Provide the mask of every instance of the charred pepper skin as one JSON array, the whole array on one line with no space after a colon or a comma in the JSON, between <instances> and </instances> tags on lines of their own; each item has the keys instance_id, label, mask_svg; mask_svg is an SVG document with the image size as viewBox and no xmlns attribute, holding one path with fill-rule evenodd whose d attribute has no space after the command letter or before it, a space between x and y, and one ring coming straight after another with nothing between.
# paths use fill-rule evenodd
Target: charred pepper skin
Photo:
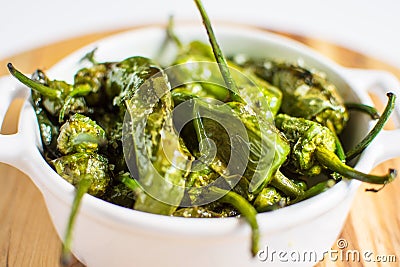
<instances>
[{"instance_id":1,"label":"charred pepper skin","mask_svg":"<svg viewBox=\"0 0 400 267\"><path fill-rule=\"evenodd\" d=\"M212 48L208 45L199 41L193 41L186 45L182 46L180 51L172 64L177 67L172 68L167 72L173 88L177 85L185 84L185 88L200 97L210 97L224 102L235 101L239 101L244 102L241 96L245 95L249 96L252 91L247 88L257 87L257 95L250 96L254 100L262 95L264 96L268 103L270 112L274 115L278 113L282 100L282 93L278 88L231 61L227 61L227 67L232 77L232 80L236 85L237 90L233 96L233 100L229 95L230 91L229 87L225 86L223 78L219 72L219 64L215 63L212 52Z\"/></svg>"},{"instance_id":2,"label":"charred pepper skin","mask_svg":"<svg viewBox=\"0 0 400 267\"><path fill-rule=\"evenodd\" d=\"M95 196L102 196L106 191L112 178L109 175L109 167L107 158L99 154L95 153L80 152L80 153L69 154L56 159L51 162L55 169L57 173L67 181L73 185L77 185L81 179L89 176L92 182L88 189L88 193Z\"/></svg>"},{"instance_id":3,"label":"charred pepper skin","mask_svg":"<svg viewBox=\"0 0 400 267\"><path fill-rule=\"evenodd\" d=\"M332 133L329 129L315 122L306 119L293 117L285 114L280 114L276 116L275 121L276 126L284 135L291 145L291 149L289 163L288 167L294 172L302 175L313 176L320 174L323 168L315 159L315 152L318 146L322 145L334 154L336 148L334 135Z\"/></svg>"},{"instance_id":4,"label":"charred pepper skin","mask_svg":"<svg viewBox=\"0 0 400 267\"><path fill-rule=\"evenodd\" d=\"M10 62L7 66L10 73L22 83L41 94L44 108L53 116L58 117L59 122L64 122L64 117L70 114L81 113L87 113L89 110L83 96L88 94L92 90L88 84L81 85L76 87L64 81L55 80L51 80L45 76L38 81L33 80L29 78L16 69ZM37 72L41 72L39 69Z\"/></svg>"},{"instance_id":5,"label":"charred pepper skin","mask_svg":"<svg viewBox=\"0 0 400 267\"><path fill-rule=\"evenodd\" d=\"M65 155L70 154L76 152L97 152L100 146L105 146L107 142L105 131L94 121L88 117L81 114L76 113L67 120L60 128L60 132L57 139L57 147L60 152Z\"/></svg>"},{"instance_id":6,"label":"charred pepper skin","mask_svg":"<svg viewBox=\"0 0 400 267\"><path fill-rule=\"evenodd\" d=\"M61 156L61 155L57 149L57 138L59 134L59 129L60 125L56 121L52 120L52 116L48 112L43 105L43 96L39 93L32 90L31 93L31 99L33 107L35 111L39 127L43 149L43 153L46 160L51 160ZM46 78L45 74L41 71L37 70L32 75L31 79L40 83L46 83Z\"/></svg>"},{"instance_id":7,"label":"charred pepper skin","mask_svg":"<svg viewBox=\"0 0 400 267\"><path fill-rule=\"evenodd\" d=\"M291 171L303 175L314 176L319 174L323 169L328 170L339 174L343 177L351 179L356 179L365 182L375 184L386 184L394 180L397 175L397 171L391 168L386 175L373 175L360 172L345 164L335 153L336 148L335 139L335 135L326 127L318 123L301 118L292 117L285 114L279 114L275 120L277 128L281 130L288 140L291 145L291 154L289 164L292 166Z\"/></svg>"},{"instance_id":8,"label":"charred pepper skin","mask_svg":"<svg viewBox=\"0 0 400 267\"><path fill-rule=\"evenodd\" d=\"M336 86L326 79L325 75L320 72L312 71L296 64L285 62L281 62L265 59L244 59L241 57L239 65L249 68L255 74L259 77L269 82L280 89L283 95L281 110L280 112L295 117L299 117L314 121L327 126L326 122L330 122L333 126L333 130L336 134L340 134L345 126L349 116L342 98L338 92Z\"/></svg>"},{"instance_id":9,"label":"charred pepper skin","mask_svg":"<svg viewBox=\"0 0 400 267\"><path fill-rule=\"evenodd\" d=\"M179 137L173 128L171 115L173 105L166 77L161 67L148 58L136 56L110 65L104 84L107 95L113 99L113 105L119 108L121 114L126 114L130 119L126 126L126 132L121 127L113 131L132 147L133 153L125 153L125 157L129 157L128 161L133 162L136 170L132 175L145 190L138 191L134 205L134 209L158 214L171 215L176 209L183 198L185 178L185 170L189 160L182 151L179 141ZM172 154L174 164L179 164L178 168L168 160ZM171 189L168 183L176 185ZM162 199L154 198L155 194ZM163 179L159 178L162 174Z\"/></svg>"},{"instance_id":10,"label":"charred pepper skin","mask_svg":"<svg viewBox=\"0 0 400 267\"><path fill-rule=\"evenodd\" d=\"M211 168L220 175L225 177L242 175L242 179L248 180L250 186L246 189L251 193L257 193L261 191L263 187L270 182L274 174L285 161L290 149L289 143L272 124L261 124L260 118L243 103L234 101L218 105L210 103L206 100L198 97L189 91L183 88L178 88L180 89L172 92L174 103L178 104L184 102L189 104L195 123L186 125L184 129L187 133L182 137L188 148L190 148L193 155L198 156L198 143L206 144L208 140L213 140L217 147L216 156L210 164ZM220 123L230 125L228 134L227 129L223 127ZM236 183L238 179L234 178L232 183ZM194 135L198 139L192 139ZM238 151L244 151L244 153L238 153ZM235 152L230 151L235 148Z\"/></svg>"},{"instance_id":11,"label":"charred pepper skin","mask_svg":"<svg viewBox=\"0 0 400 267\"><path fill-rule=\"evenodd\" d=\"M96 64L90 67L80 69L74 76L74 86L77 87L84 86L88 86L91 88L90 93L84 96L85 101L89 106L100 107L105 103L110 102L108 97L104 89L104 85L106 78L107 73L111 63L103 63L101 64Z\"/></svg>"},{"instance_id":12,"label":"charred pepper skin","mask_svg":"<svg viewBox=\"0 0 400 267\"><path fill-rule=\"evenodd\" d=\"M77 188L66 233L62 261L67 264L69 256L73 224L81 201L86 192L116 204L151 213L187 217L224 217L242 215L252 229L251 252L254 257L259 249L259 229L256 212L264 212L296 203L326 190L336 181L329 179L310 187L298 179L307 176L312 178L324 171L328 176L349 178L377 184L387 184L395 178L397 171L391 170L384 176L369 175L359 172L344 164L346 155L338 152L341 146L338 135L346 125L348 114L336 87L320 73L306 69L294 64L264 60L226 61L217 42L207 15L200 0L195 0L210 39L211 46L197 41L184 46L169 28L168 34L176 43L180 51L174 63L192 64L189 68L182 67L180 73L165 73L160 66L151 59L139 56L130 57L119 62L98 63L94 58L94 50L85 57L94 65L78 71L74 77L74 84L49 79L39 69L31 80L8 63L10 73L35 91L32 96L40 127L46 159L62 177ZM185 101L192 101L193 120L180 135L173 119L173 106ZM229 138L222 128L206 116L211 114L218 118L227 118L233 126L244 125L244 131L233 134L242 141L245 134L251 140L240 143L226 142ZM236 163L246 163L243 175L228 170L227 163L233 150L245 151L241 148L249 148L250 156L235 157ZM219 146L216 156L210 160L202 158L200 145L212 139ZM135 161L136 173L129 173L122 151L123 137L134 151L126 161ZM191 85L183 84L171 93L171 82L180 83L187 80L208 80L204 73L211 77L215 84L196 82ZM216 201L198 207L199 199L218 195ZM192 164L195 159L202 160L206 168L197 172ZM355 150L354 155L360 153L375 135L371 136ZM122 134L125 115L130 118L127 135ZM218 62L213 65L198 64L198 61ZM240 178L232 187L230 183L233 176ZM225 178L219 183L212 183L221 176ZM389 95L390 102L394 103L394 97Z\"/></svg>"}]
</instances>

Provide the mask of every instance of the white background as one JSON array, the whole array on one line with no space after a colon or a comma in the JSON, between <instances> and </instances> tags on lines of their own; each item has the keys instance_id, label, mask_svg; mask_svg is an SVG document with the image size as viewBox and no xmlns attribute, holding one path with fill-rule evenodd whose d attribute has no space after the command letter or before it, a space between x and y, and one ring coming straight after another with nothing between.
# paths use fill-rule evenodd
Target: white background
<instances>
[{"instance_id":1,"label":"white background","mask_svg":"<svg viewBox=\"0 0 400 267\"><path fill-rule=\"evenodd\" d=\"M334 42L378 58L394 65L400 67L400 0L394 0L273 0L248 0L242 1L214 0L202 0L212 20L240 22L247 24L262 26L272 29L282 30ZM28 49L38 47L45 44L89 33L98 32L152 22L166 22L169 14L174 14L177 22L188 19L201 21L193 0L107 0L71 0L67 1L51 0L0 0L0 60Z\"/></svg>"}]
</instances>

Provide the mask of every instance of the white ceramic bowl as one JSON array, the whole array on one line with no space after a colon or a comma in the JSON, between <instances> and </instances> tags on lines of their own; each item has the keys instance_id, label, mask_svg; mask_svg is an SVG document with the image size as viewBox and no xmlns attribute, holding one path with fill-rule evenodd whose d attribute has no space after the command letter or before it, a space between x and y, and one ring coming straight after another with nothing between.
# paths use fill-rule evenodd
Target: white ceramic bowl
<instances>
[{"instance_id":1,"label":"white ceramic bowl","mask_svg":"<svg viewBox=\"0 0 400 267\"><path fill-rule=\"evenodd\" d=\"M72 250L75 256L87 266L226 266L241 266L264 265L273 258L273 265L294 265L289 253L311 253L311 261L301 260L297 264L307 266L314 265L334 243L340 232L360 182L343 180L326 192L300 203L278 210L257 215L261 233L261 253L253 259L250 254L250 229L246 222L236 218L214 219L190 219L155 215L119 207L88 195L84 197L74 230ZM299 43L255 29L217 25L215 29L219 41L226 54L245 53L251 56L265 56L285 59L291 61L302 60L307 67L314 67L327 73L330 80L335 83L346 100L372 104L367 91L375 90L386 99L385 93L388 88L400 96L398 81L390 74L380 71L348 69L338 65ZM74 194L74 187L58 176L45 161L39 151L40 143L38 127L32 106L27 101L21 112L18 133L11 135L0 135L0 161L14 166L29 175L42 193L57 233L63 238ZM145 27L104 39L82 49L64 59L47 73L50 78L72 81L73 75L80 67L77 62L86 53L98 46L97 57L99 61L120 60L133 55L155 57L166 34L163 28ZM380 162L400 155L399 130L382 131L359 159L355 168L367 173ZM29 89L20 85L11 76L0 79L0 123L9 105L16 97L28 98ZM361 139L374 124L364 116L354 116L349 124L346 143L350 145ZM176 32L184 42L197 39L208 41L202 25L177 27ZM288 253L282 259L277 256L280 251ZM398 118L400 111L397 106L394 116Z\"/></svg>"}]
</instances>

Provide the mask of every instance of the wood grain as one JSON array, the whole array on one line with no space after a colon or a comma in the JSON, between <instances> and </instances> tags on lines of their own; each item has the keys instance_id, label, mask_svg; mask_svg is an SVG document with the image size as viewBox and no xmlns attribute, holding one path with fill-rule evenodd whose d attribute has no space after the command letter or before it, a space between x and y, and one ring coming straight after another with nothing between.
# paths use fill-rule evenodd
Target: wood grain
<instances>
[{"instance_id":1,"label":"wood grain","mask_svg":"<svg viewBox=\"0 0 400 267\"><path fill-rule=\"evenodd\" d=\"M26 175L18 170L5 164L0 164L0 266L58 266L61 245L60 240L53 228L42 197L40 193ZM341 234L339 238L346 240L349 246L342 251L356 250L360 252L373 251L373 256L382 255L395 255L397 263L383 263L352 260L331 260L327 258L322 262L317 264L318 267L329 266L400 266L400 179L399 179L385 187L383 191L377 194L365 192L366 184L360 188ZM48 69L59 60L82 46L104 37L127 29L91 34L70 39L27 51L0 61L0 76L7 74L6 64L10 61L25 72L32 72L37 68ZM345 48L314 38L282 33L278 33L302 42L344 66L371 69L380 69L389 71L400 78L400 70L381 61ZM396 168L400 170L400 159L394 159L380 165L374 169L372 173L381 174L386 172L388 168ZM2 128L2 132L12 132L16 127L10 124ZM73 266L77 267L83 265L75 261ZM341 250L336 245L331 249Z\"/></svg>"}]
</instances>

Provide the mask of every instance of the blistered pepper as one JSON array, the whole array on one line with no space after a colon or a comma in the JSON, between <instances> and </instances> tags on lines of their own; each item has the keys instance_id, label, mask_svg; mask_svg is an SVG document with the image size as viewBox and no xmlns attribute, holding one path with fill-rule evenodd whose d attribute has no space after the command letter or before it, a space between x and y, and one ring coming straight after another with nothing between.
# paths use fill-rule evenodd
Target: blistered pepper
<instances>
[{"instance_id":1,"label":"blistered pepper","mask_svg":"<svg viewBox=\"0 0 400 267\"><path fill-rule=\"evenodd\" d=\"M125 124L127 126L123 134L123 141L127 147L131 147L131 151L125 151L125 159L131 162L135 167L134 175L143 189L139 193L134 205L135 209L158 214L171 215L179 205L183 197L185 186L185 178L190 160L183 152L178 136L173 126L171 114L173 106L170 92L166 78L161 69L143 58L137 57L123 62L110 71L109 88L120 92L114 99L114 104L123 104L126 108L129 119Z\"/></svg>"},{"instance_id":2,"label":"blistered pepper","mask_svg":"<svg viewBox=\"0 0 400 267\"><path fill-rule=\"evenodd\" d=\"M280 90L266 81L259 78L247 70L230 61L226 61L232 81L228 81L230 86L234 85L234 89L230 88L226 83L228 79L224 77L226 75L219 70L223 69L223 63L215 61L212 46L199 41L194 41L184 45L178 42L179 51L171 67L165 69L173 88L184 86L188 90L200 97L210 97L225 102L234 100L237 101L242 101L243 96L247 96L247 101L250 99L254 101L259 98L264 97L267 101L271 113L275 115L278 111L280 107L282 99L282 94ZM257 88L257 90L248 90L252 87ZM175 36L172 40L178 40Z\"/></svg>"},{"instance_id":3,"label":"blistered pepper","mask_svg":"<svg viewBox=\"0 0 400 267\"><path fill-rule=\"evenodd\" d=\"M323 73L309 70L296 64L285 62L281 62L265 59L247 59L242 56L237 56L235 62L242 66L252 70L253 73L277 87L282 91L283 95L281 112L295 117L299 117L315 121L327 126L337 134L341 133L348 119L348 113L343 101L335 85L329 81Z\"/></svg>"},{"instance_id":4,"label":"blistered pepper","mask_svg":"<svg viewBox=\"0 0 400 267\"><path fill-rule=\"evenodd\" d=\"M57 139L57 147L59 151L63 154L68 154L78 152L97 152L100 146L105 146L107 143L105 132L97 123L88 117L81 114L76 113L67 120L60 128L60 132Z\"/></svg>"},{"instance_id":5,"label":"blistered pepper","mask_svg":"<svg viewBox=\"0 0 400 267\"><path fill-rule=\"evenodd\" d=\"M285 114L280 114L275 117L276 126L285 136L288 140L291 146L290 158L288 162L291 171L303 175L314 176L319 174L323 170L329 170L339 174L347 178L355 179L374 184L385 184L391 182L397 175L396 170L390 169L388 174L380 176L376 175L362 173L345 164L335 153L336 149L336 143L334 134L326 127L316 122L300 118L292 117Z\"/></svg>"},{"instance_id":6,"label":"blistered pepper","mask_svg":"<svg viewBox=\"0 0 400 267\"><path fill-rule=\"evenodd\" d=\"M108 159L101 155L96 153L81 152L63 156L52 161L54 167L58 174L70 183L76 186L83 177L89 177L92 181L87 193L97 196L100 196L104 194L111 180L109 174Z\"/></svg>"},{"instance_id":7,"label":"blistered pepper","mask_svg":"<svg viewBox=\"0 0 400 267\"><path fill-rule=\"evenodd\" d=\"M43 105L48 112L53 116L58 117L59 121L62 122L67 114L81 113L85 113L89 111L87 105L83 96L87 95L91 92L91 88L89 84L82 84L78 86L74 86L64 81L51 80L44 76L43 79L44 83L32 80L13 67L12 63L8 63L8 68L11 74L24 84L34 90L40 93L42 96Z\"/></svg>"}]
</instances>

